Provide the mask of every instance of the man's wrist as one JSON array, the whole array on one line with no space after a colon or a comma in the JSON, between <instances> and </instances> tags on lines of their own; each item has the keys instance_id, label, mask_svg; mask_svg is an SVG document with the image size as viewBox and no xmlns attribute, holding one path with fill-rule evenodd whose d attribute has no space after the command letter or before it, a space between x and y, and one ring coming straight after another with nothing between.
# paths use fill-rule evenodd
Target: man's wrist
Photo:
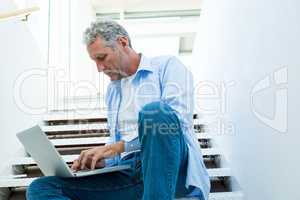
<instances>
[{"instance_id":1,"label":"man's wrist","mask_svg":"<svg viewBox=\"0 0 300 200\"><path fill-rule=\"evenodd\" d=\"M121 141L118 142L119 146L118 153L123 153L125 150L125 142L121 140Z\"/></svg>"},{"instance_id":2,"label":"man's wrist","mask_svg":"<svg viewBox=\"0 0 300 200\"><path fill-rule=\"evenodd\" d=\"M121 154L119 153L123 153L125 150L125 142L123 141L119 141L115 143L108 146L110 148L114 149L115 152Z\"/></svg>"}]
</instances>

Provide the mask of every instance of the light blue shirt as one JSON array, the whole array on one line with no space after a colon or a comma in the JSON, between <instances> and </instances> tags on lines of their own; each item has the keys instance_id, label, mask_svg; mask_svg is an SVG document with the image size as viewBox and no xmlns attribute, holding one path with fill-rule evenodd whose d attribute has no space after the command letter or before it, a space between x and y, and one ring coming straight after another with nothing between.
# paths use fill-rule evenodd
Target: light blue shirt
<instances>
[{"instance_id":1,"label":"light blue shirt","mask_svg":"<svg viewBox=\"0 0 300 200\"><path fill-rule=\"evenodd\" d=\"M174 56L165 56L150 58L148 58L142 55L137 71L131 81L132 85L135 89L133 108L137 114L145 104L157 101L162 101L168 104L176 113L179 119L188 149L188 159L186 183L185 185L187 188L190 186L201 190L206 200L210 191L210 183L209 176L205 167L199 143L194 132L193 123L194 100L193 81L192 73ZM120 106L122 100L121 85L121 80L111 81L108 87L106 98L106 102L108 109L108 127L110 131L110 139L109 143L114 143L122 139L122 134L118 129L118 117ZM140 146L137 138L125 142L125 151L129 152L130 151L137 150ZM109 166L118 164L120 157L114 157L116 158L106 159L106 164Z\"/></svg>"}]
</instances>

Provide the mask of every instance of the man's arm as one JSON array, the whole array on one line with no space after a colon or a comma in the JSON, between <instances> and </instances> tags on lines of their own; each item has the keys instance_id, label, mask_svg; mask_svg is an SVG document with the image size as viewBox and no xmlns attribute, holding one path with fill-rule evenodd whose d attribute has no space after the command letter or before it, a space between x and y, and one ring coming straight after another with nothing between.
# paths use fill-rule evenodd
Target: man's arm
<instances>
[{"instance_id":1,"label":"man's arm","mask_svg":"<svg viewBox=\"0 0 300 200\"><path fill-rule=\"evenodd\" d=\"M187 128L193 124L194 95L193 88L193 76L191 72L184 66L178 58L172 56L169 60L166 66L161 70L160 75L162 95L161 100L170 106L175 112L178 117L182 127Z\"/></svg>"}]
</instances>

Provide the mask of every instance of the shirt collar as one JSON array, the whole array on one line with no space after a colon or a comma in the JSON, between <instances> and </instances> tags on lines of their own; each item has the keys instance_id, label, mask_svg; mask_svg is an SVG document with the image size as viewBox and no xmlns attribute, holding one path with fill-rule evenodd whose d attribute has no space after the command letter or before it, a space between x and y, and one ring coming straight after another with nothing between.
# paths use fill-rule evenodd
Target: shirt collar
<instances>
[{"instance_id":1,"label":"shirt collar","mask_svg":"<svg viewBox=\"0 0 300 200\"><path fill-rule=\"evenodd\" d=\"M140 54L141 58L136 73L133 75L131 76L134 76L131 81L134 81L139 73L144 72L142 71L154 72L154 69L152 65L151 64L151 59L145 56L141 53ZM120 84L121 80L116 80L109 82L113 85L117 85Z\"/></svg>"},{"instance_id":2,"label":"shirt collar","mask_svg":"<svg viewBox=\"0 0 300 200\"><path fill-rule=\"evenodd\" d=\"M148 58L142 54L140 54L141 56L140 62L136 73L140 72L141 71L148 71L153 72L153 66L151 64L151 59Z\"/></svg>"}]
</instances>

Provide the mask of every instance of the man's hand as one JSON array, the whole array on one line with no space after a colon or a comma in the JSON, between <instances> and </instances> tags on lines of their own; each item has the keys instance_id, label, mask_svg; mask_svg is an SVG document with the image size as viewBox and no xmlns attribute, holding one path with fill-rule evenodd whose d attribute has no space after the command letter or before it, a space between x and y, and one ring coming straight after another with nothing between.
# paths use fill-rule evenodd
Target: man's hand
<instances>
[{"instance_id":1,"label":"man's hand","mask_svg":"<svg viewBox=\"0 0 300 200\"><path fill-rule=\"evenodd\" d=\"M74 160L72 165L71 168L73 171L77 171L81 170L81 165L79 161L79 159L75 159L77 160ZM95 167L96 168L101 168L105 167L105 161L104 159L99 161L98 161ZM86 166L83 168L86 169L90 169L87 166L91 166L91 159L88 159Z\"/></svg>"},{"instance_id":2,"label":"man's hand","mask_svg":"<svg viewBox=\"0 0 300 200\"><path fill-rule=\"evenodd\" d=\"M117 143L104 146L96 147L92 149L82 151L78 159L75 160L71 168L76 171L88 168L92 170L96 168L101 168L105 166L105 162L104 159L106 158L113 157L120 153L124 152L124 141L121 141Z\"/></svg>"}]
</instances>

